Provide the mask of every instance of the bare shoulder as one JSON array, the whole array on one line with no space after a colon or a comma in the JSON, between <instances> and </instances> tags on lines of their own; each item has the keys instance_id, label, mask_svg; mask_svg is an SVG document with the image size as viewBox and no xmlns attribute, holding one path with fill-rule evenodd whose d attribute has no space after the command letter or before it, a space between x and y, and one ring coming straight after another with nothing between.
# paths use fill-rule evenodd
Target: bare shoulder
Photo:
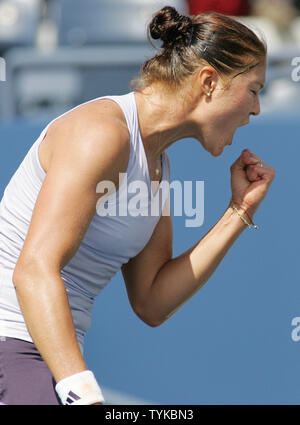
<instances>
[{"instance_id":1,"label":"bare shoulder","mask_svg":"<svg viewBox=\"0 0 300 425\"><path fill-rule=\"evenodd\" d=\"M52 127L55 128L67 128L75 126L77 130L89 131L89 133L101 131L102 132L106 130L113 131L114 136L119 133L121 137L125 138L129 136L126 121L123 113L121 109L117 104L117 103L109 99L96 99L96 100L83 104L73 109L53 122Z\"/></svg>"},{"instance_id":2,"label":"bare shoulder","mask_svg":"<svg viewBox=\"0 0 300 425\"><path fill-rule=\"evenodd\" d=\"M107 99L99 99L94 101L81 105L55 120L49 127L47 134L40 146L39 153L41 163L45 171L48 171L54 155L80 155L90 162L97 162L101 168L101 158L106 158L106 161L120 159L120 167L124 168L126 160L129 156L130 148L129 134L125 118L119 106L114 102Z\"/></svg>"},{"instance_id":3,"label":"bare shoulder","mask_svg":"<svg viewBox=\"0 0 300 425\"><path fill-rule=\"evenodd\" d=\"M97 192L97 186L100 181L108 180L114 182L117 188L120 172L126 171L129 157L130 145L129 136L118 113L101 112L96 108L78 108L56 121L51 125L47 134L48 142L53 147L48 169L44 180L36 200L26 240L17 264L14 277L20 272L20 277L25 271L34 273L38 270L59 270L67 264L76 252L87 229L96 212L98 200L104 195Z\"/></svg>"}]
</instances>

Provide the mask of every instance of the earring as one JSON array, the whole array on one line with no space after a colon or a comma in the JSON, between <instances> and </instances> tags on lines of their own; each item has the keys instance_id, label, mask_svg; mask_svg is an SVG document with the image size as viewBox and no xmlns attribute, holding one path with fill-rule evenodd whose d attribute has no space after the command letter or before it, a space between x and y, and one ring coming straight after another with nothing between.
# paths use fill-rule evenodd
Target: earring
<instances>
[{"instance_id":1,"label":"earring","mask_svg":"<svg viewBox=\"0 0 300 425\"><path fill-rule=\"evenodd\" d=\"M211 92L208 92L207 95L207 97L211 97Z\"/></svg>"}]
</instances>

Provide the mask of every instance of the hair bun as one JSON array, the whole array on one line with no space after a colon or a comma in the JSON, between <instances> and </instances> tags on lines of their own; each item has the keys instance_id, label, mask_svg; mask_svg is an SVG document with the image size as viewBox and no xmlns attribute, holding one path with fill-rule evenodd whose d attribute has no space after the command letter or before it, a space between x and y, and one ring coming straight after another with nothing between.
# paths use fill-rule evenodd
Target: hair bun
<instances>
[{"instance_id":1,"label":"hair bun","mask_svg":"<svg viewBox=\"0 0 300 425\"><path fill-rule=\"evenodd\" d=\"M153 39L161 39L163 42L163 47L169 47L183 42L185 44L189 42L191 37L192 25L192 21L190 17L182 15L180 15L174 7L166 6L156 13L151 22L149 26L149 30L150 34Z\"/></svg>"}]
</instances>

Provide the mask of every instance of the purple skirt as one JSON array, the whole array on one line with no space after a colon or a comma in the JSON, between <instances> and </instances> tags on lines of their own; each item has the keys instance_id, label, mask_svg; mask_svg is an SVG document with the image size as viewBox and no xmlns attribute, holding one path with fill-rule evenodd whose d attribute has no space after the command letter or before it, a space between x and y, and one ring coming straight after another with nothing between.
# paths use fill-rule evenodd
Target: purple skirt
<instances>
[{"instance_id":1,"label":"purple skirt","mask_svg":"<svg viewBox=\"0 0 300 425\"><path fill-rule=\"evenodd\" d=\"M61 403L55 389L55 382L48 367L33 343L18 339L0 336L0 404L15 405L60 405Z\"/></svg>"}]
</instances>

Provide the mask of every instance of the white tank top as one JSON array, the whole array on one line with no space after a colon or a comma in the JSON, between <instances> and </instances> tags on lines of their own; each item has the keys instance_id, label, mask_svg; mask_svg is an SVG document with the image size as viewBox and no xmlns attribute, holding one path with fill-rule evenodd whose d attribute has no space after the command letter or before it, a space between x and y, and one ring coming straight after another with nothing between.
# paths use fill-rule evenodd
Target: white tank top
<instances>
[{"instance_id":1,"label":"white tank top","mask_svg":"<svg viewBox=\"0 0 300 425\"><path fill-rule=\"evenodd\" d=\"M89 329L91 311L95 298L124 264L139 253L148 242L159 219L168 194L165 183L169 181L168 167L166 153L163 153L162 172L162 180L154 196L151 190L147 160L139 129L137 111L134 92L121 96L106 96L101 98L108 98L118 103L125 116L130 136L130 153L126 176L116 193L103 198L74 257L60 272L66 287L78 340L82 349L85 333ZM32 341L20 310L12 280L14 268L24 243L35 203L46 174L39 161L38 148L44 138L51 123L69 111L50 122L43 130L38 138L31 147L9 182L4 192L0 205L0 336L14 337L28 341ZM149 189L140 192L141 187ZM128 206L128 214L124 213ZM100 99L96 98L85 103Z\"/></svg>"}]
</instances>

